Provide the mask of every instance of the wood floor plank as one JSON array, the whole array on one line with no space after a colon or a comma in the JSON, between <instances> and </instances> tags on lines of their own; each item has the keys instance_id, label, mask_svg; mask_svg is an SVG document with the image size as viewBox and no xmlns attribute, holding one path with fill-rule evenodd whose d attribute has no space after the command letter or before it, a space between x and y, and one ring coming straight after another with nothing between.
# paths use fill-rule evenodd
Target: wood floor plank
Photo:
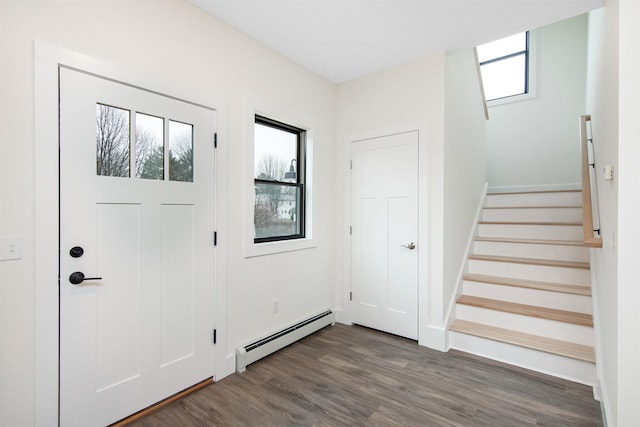
<instances>
[{"instance_id":1,"label":"wood floor plank","mask_svg":"<svg viewBox=\"0 0 640 427\"><path fill-rule=\"evenodd\" d=\"M593 319L591 314L574 312L543 307L529 305L467 295L462 295L457 299L457 303L492 310L500 311L527 316L591 327L593 326Z\"/></svg>"},{"instance_id":2,"label":"wood floor plank","mask_svg":"<svg viewBox=\"0 0 640 427\"><path fill-rule=\"evenodd\" d=\"M603 426L599 405L593 398L589 387L453 350L444 353L419 346L413 341L361 327L335 324L249 366L243 374L233 374L130 425L135 427L160 426L421 426L441 427L570 425L575 426Z\"/></svg>"}]
</instances>

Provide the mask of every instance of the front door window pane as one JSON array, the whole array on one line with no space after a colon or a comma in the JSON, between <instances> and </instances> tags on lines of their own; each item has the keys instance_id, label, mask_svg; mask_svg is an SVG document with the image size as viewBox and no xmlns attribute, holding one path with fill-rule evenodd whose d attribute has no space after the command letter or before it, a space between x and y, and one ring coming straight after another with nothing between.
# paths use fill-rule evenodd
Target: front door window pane
<instances>
[{"instance_id":1,"label":"front door window pane","mask_svg":"<svg viewBox=\"0 0 640 427\"><path fill-rule=\"evenodd\" d=\"M136 113L136 144L135 148L136 166L136 177L140 178L162 180L164 179L164 119L159 117L152 116L140 113Z\"/></svg>"},{"instance_id":2,"label":"front door window pane","mask_svg":"<svg viewBox=\"0 0 640 427\"><path fill-rule=\"evenodd\" d=\"M126 177L130 177L130 111L97 103L96 108L96 131L97 145L96 149L97 165L97 175L107 176Z\"/></svg>"},{"instance_id":3,"label":"front door window pane","mask_svg":"<svg viewBox=\"0 0 640 427\"><path fill-rule=\"evenodd\" d=\"M193 182L193 125L170 120L169 123L169 179L173 181Z\"/></svg>"}]
</instances>

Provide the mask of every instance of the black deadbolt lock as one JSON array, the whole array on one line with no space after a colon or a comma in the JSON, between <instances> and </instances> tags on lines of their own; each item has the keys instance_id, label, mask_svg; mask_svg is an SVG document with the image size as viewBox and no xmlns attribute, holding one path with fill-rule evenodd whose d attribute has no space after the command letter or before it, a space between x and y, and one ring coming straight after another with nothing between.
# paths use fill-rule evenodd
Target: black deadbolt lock
<instances>
[{"instance_id":1,"label":"black deadbolt lock","mask_svg":"<svg viewBox=\"0 0 640 427\"><path fill-rule=\"evenodd\" d=\"M69 252L71 257L76 258L78 258L82 256L84 252L83 248L79 246L74 246L76 247L71 248Z\"/></svg>"}]
</instances>

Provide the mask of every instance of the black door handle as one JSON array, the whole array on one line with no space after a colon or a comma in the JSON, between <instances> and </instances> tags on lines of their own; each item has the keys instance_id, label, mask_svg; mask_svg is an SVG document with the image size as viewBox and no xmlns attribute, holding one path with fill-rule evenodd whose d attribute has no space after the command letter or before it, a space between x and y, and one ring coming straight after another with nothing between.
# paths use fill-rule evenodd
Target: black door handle
<instances>
[{"instance_id":1,"label":"black door handle","mask_svg":"<svg viewBox=\"0 0 640 427\"><path fill-rule=\"evenodd\" d=\"M69 277L69 282L74 285L78 285L87 280L102 280L102 277L85 277L84 273L80 272L73 272Z\"/></svg>"}]
</instances>

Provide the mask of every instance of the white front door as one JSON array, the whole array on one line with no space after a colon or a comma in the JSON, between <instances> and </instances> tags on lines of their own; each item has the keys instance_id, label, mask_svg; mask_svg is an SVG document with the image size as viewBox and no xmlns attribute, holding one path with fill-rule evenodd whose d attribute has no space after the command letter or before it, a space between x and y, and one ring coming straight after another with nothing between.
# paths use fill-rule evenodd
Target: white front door
<instances>
[{"instance_id":1,"label":"white front door","mask_svg":"<svg viewBox=\"0 0 640 427\"><path fill-rule=\"evenodd\" d=\"M418 226L418 208L417 199L418 177L418 132L414 131L364 140L352 143L352 292L355 323L416 340L418 333Z\"/></svg>"},{"instance_id":2,"label":"white front door","mask_svg":"<svg viewBox=\"0 0 640 427\"><path fill-rule=\"evenodd\" d=\"M215 111L140 89L76 71L61 68L60 81L60 426L104 426L121 419L213 375L213 367L214 211L214 147Z\"/></svg>"}]
</instances>

